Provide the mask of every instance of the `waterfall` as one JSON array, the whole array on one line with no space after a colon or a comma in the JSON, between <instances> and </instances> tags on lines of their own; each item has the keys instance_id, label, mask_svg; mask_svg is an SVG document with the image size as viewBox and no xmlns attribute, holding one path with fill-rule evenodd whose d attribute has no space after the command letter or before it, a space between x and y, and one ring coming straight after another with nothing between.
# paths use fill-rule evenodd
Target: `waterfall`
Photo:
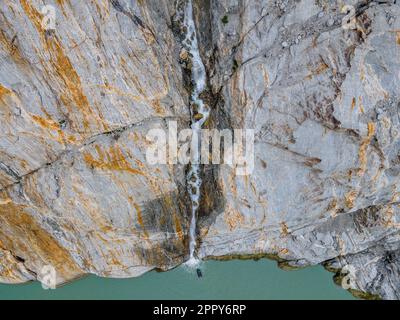
<instances>
[{"instance_id":1,"label":"waterfall","mask_svg":"<svg viewBox=\"0 0 400 320\"><path fill-rule=\"evenodd\" d=\"M190 99L191 125L192 132L191 157L190 169L187 175L187 182L188 190L191 200L191 216L189 236L189 240L190 258L186 265L194 267L200 262L195 256L196 242L196 235L197 215L199 207L201 195L201 188L202 184L200 162L200 153L199 140L203 124L205 123L209 116L209 111L200 97L201 93L206 89L206 71L200 55L195 25L193 17L193 9L192 0L188 0L186 6L184 14L184 25L186 28L186 36L183 42L183 45L190 55L192 66L191 70L193 87Z\"/></svg>"}]
</instances>

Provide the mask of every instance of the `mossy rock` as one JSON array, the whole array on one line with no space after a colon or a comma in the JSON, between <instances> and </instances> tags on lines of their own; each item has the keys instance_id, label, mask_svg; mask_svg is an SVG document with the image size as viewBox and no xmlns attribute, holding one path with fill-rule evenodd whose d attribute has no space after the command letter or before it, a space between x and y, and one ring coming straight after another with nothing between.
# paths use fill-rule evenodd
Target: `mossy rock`
<instances>
[{"instance_id":1,"label":"mossy rock","mask_svg":"<svg viewBox=\"0 0 400 320\"><path fill-rule=\"evenodd\" d=\"M207 260L227 261L232 260L254 260L267 259L275 261L281 263L287 262L275 254L265 253L256 253L254 254L236 254L220 256L213 256L207 257L206 261Z\"/></svg>"},{"instance_id":2,"label":"mossy rock","mask_svg":"<svg viewBox=\"0 0 400 320\"><path fill-rule=\"evenodd\" d=\"M348 274L341 273L341 269L330 267L328 264L324 263L321 265L328 271L332 273L334 273L333 280L335 284L344 289L342 285L343 278ZM347 289L347 291L351 293L355 298L366 300L382 300L382 298L378 295L361 291L362 290L352 289Z\"/></svg>"}]
</instances>

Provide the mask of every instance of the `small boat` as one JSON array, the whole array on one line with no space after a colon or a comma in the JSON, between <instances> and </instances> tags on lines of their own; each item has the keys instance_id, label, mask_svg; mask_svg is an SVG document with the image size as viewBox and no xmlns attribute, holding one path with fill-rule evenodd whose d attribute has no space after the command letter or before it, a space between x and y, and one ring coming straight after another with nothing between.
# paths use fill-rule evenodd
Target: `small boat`
<instances>
[{"instance_id":1,"label":"small boat","mask_svg":"<svg viewBox=\"0 0 400 320\"><path fill-rule=\"evenodd\" d=\"M202 272L201 269L196 269L197 274L198 278L202 278L203 274L202 276Z\"/></svg>"}]
</instances>

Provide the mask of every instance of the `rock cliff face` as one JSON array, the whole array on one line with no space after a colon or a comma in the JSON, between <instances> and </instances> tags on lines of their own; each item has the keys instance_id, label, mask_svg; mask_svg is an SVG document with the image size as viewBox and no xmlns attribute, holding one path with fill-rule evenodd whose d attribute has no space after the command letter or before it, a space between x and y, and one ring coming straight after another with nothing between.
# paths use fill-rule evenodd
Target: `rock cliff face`
<instances>
[{"instance_id":1,"label":"rock cliff face","mask_svg":"<svg viewBox=\"0 0 400 320\"><path fill-rule=\"evenodd\" d=\"M250 176L238 176L230 166L204 166L202 196L197 224L198 236L197 255L204 259L225 259L233 257L274 257L283 268L295 268L322 263L341 280L351 265L350 291L363 297L400 298L400 209L399 205L400 139L400 6L395 1L255 0L193 0L200 49L207 70L208 88L203 95L211 110L208 128L249 128L255 130L255 168ZM107 277L134 277L153 269L167 270L186 261L189 255L188 240L191 206L186 187L186 165L151 165L146 162L147 132L154 128L166 129L168 120L177 120L180 129L189 127L190 68L182 62L182 46L177 10L186 4L184 0L101 0L97 1L51 0L45 2L57 9L55 30L43 28L42 0L2 0L0 8L0 282L19 283L40 278L42 266L53 265L56 269L59 284L89 273ZM351 29L343 27L343 5L353 5L356 18Z\"/></svg>"}]
</instances>

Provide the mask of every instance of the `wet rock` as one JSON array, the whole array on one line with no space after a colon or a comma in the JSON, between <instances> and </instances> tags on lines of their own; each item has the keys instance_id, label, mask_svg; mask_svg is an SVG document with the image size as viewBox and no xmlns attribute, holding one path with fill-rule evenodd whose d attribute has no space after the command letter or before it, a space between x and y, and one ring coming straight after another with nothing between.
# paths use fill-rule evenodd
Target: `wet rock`
<instances>
[{"instance_id":1,"label":"wet rock","mask_svg":"<svg viewBox=\"0 0 400 320\"><path fill-rule=\"evenodd\" d=\"M187 50L186 49L182 49L180 53L180 59L184 61L187 61L189 58L189 54Z\"/></svg>"},{"instance_id":2,"label":"wet rock","mask_svg":"<svg viewBox=\"0 0 400 320\"><path fill-rule=\"evenodd\" d=\"M199 113L198 113L194 115L194 119L196 120L200 120L205 116L203 114Z\"/></svg>"}]
</instances>

